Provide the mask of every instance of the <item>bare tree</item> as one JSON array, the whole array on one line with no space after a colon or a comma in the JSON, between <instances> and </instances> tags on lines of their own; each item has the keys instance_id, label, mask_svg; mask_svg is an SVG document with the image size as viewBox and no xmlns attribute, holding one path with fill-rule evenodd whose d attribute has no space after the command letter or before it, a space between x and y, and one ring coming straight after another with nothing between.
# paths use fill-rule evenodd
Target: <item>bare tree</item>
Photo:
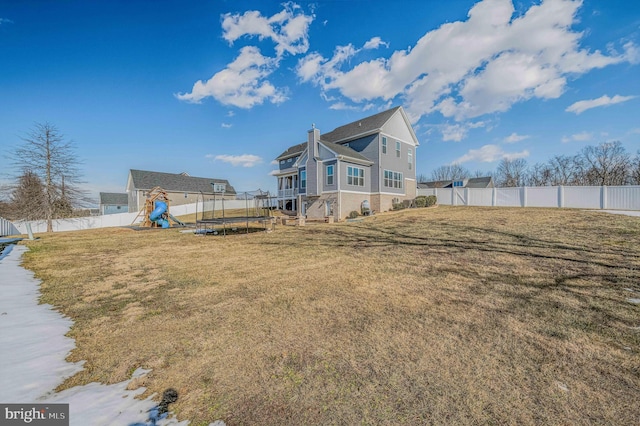
<instances>
[{"instance_id":1,"label":"bare tree","mask_svg":"<svg viewBox=\"0 0 640 426\"><path fill-rule=\"evenodd\" d=\"M53 232L52 219L67 214L70 206L81 204L84 200L84 193L79 187L79 162L74 152L72 143L65 140L63 136L55 126L49 123L36 123L33 128L25 137L21 138L23 142L22 146L18 147L13 154L14 165L18 171L19 175L23 176L28 173L38 177L43 186L44 196L44 210L39 218L47 220L47 232Z\"/></svg>"},{"instance_id":2,"label":"bare tree","mask_svg":"<svg viewBox=\"0 0 640 426\"><path fill-rule=\"evenodd\" d=\"M426 175L421 173L416 176L416 179L418 183L426 182L430 181L429 180Z\"/></svg>"},{"instance_id":3,"label":"bare tree","mask_svg":"<svg viewBox=\"0 0 640 426\"><path fill-rule=\"evenodd\" d=\"M486 177L491 177L495 174L494 173L493 171L489 171L475 170L471 175L471 177L477 178Z\"/></svg>"},{"instance_id":4,"label":"bare tree","mask_svg":"<svg viewBox=\"0 0 640 426\"><path fill-rule=\"evenodd\" d=\"M496 172L496 182L499 187L513 187L524 186L527 169L527 162L523 159L511 159L503 158L499 163Z\"/></svg>"},{"instance_id":5,"label":"bare tree","mask_svg":"<svg viewBox=\"0 0 640 426\"><path fill-rule=\"evenodd\" d=\"M470 172L459 164L453 164L449 165L440 166L432 172L432 181L458 180L467 178L470 176Z\"/></svg>"},{"instance_id":6,"label":"bare tree","mask_svg":"<svg viewBox=\"0 0 640 426\"><path fill-rule=\"evenodd\" d=\"M629 155L619 141L613 142L604 142L597 146L588 146L583 149L581 155L584 164L584 168L586 179L586 184L599 186L604 185L624 185L628 183L632 163Z\"/></svg>"},{"instance_id":7,"label":"bare tree","mask_svg":"<svg viewBox=\"0 0 640 426\"><path fill-rule=\"evenodd\" d=\"M574 156L556 155L550 159L548 165L550 173L550 184L555 186L560 185L567 185L576 184L580 179L581 161L580 163L579 158Z\"/></svg>"},{"instance_id":8,"label":"bare tree","mask_svg":"<svg viewBox=\"0 0 640 426\"><path fill-rule=\"evenodd\" d=\"M552 184L552 177L553 173L552 170L548 164L536 163L531 169L527 177L527 185L532 186L547 186Z\"/></svg>"},{"instance_id":9,"label":"bare tree","mask_svg":"<svg viewBox=\"0 0 640 426\"><path fill-rule=\"evenodd\" d=\"M640 150L639 150L636 155L631 165L630 176L630 184L635 185L640 185Z\"/></svg>"}]
</instances>

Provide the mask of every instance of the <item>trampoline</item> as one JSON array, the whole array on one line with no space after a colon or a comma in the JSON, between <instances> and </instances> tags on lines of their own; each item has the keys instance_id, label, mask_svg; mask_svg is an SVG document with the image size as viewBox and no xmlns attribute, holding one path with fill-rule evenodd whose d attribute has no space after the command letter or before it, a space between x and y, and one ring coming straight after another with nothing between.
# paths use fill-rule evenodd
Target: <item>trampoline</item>
<instances>
[{"instance_id":1,"label":"trampoline","mask_svg":"<svg viewBox=\"0 0 640 426\"><path fill-rule=\"evenodd\" d=\"M213 199L205 200L203 195L200 213L196 212L196 235L221 235L225 236L230 232L239 233L242 228L246 234L257 231L270 231L275 229L275 219L272 214L276 199L268 192L258 190L237 194L235 199L225 198L224 191L214 192Z\"/></svg>"}]
</instances>

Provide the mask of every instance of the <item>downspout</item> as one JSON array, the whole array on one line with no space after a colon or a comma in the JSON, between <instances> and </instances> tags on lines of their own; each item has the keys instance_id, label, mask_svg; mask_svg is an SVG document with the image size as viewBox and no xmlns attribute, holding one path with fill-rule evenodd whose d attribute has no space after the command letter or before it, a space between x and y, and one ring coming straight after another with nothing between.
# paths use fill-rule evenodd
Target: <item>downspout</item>
<instances>
[{"instance_id":1,"label":"downspout","mask_svg":"<svg viewBox=\"0 0 640 426\"><path fill-rule=\"evenodd\" d=\"M341 220L342 216L341 212L342 206L341 200L341 196L340 175L341 177L340 160L336 158L336 169L337 179L336 179L338 194L338 217L337 221Z\"/></svg>"}]
</instances>

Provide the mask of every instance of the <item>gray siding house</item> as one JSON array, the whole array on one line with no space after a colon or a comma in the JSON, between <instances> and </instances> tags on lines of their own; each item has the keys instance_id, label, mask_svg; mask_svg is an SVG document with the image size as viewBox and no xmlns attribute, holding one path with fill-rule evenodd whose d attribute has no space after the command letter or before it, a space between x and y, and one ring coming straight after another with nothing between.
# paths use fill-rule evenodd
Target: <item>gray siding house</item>
<instances>
[{"instance_id":1,"label":"gray siding house","mask_svg":"<svg viewBox=\"0 0 640 426\"><path fill-rule=\"evenodd\" d=\"M416 198L416 149L419 143L411 125L402 107L396 107L391 109L350 123L323 134L314 125L308 133L307 141L290 147L277 157L279 168L275 174L278 184L278 207L283 210L312 219L319 219L333 216L336 221L346 218L351 211L361 211L362 202L367 201L374 212L391 210L393 202Z\"/></svg>"},{"instance_id":2,"label":"gray siding house","mask_svg":"<svg viewBox=\"0 0 640 426\"><path fill-rule=\"evenodd\" d=\"M125 193L111 193L99 192L99 211L100 215L104 215L120 213L124 213L128 212L128 195Z\"/></svg>"},{"instance_id":3,"label":"gray siding house","mask_svg":"<svg viewBox=\"0 0 640 426\"><path fill-rule=\"evenodd\" d=\"M213 197L213 187L212 183L225 185L225 191L223 197L226 199L235 199L236 195L235 189L229 184L228 180L198 177L193 177L185 172L178 174L160 172L137 170L132 169L129 173L127 184L128 206L129 212L138 212L144 207L146 199L147 193L156 187L160 187L166 191L170 201L171 205L178 205L196 203L204 197L209 198Z\"/></svg>"}]
</instances>

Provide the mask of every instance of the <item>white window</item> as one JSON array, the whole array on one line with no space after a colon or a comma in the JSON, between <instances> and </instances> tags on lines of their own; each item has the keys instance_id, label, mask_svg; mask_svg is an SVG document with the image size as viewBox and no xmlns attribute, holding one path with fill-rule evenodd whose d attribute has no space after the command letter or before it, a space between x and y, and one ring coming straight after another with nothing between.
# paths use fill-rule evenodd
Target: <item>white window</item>
<instances>
[{"instance_id":1,"label":"white window","mask_svg":"<svg viewBox=\"0 0 640 426\"><path fill-rule=\"evenodd\" d=\"M364 186L364 169L350 166L347 166L347 184L351 185L360 186Z\"/></svg>"},{"instance_id":2,"label":"white window","mask_svg":"<svg viewBox=\"0 0 640 426\"><path fill-rule=\"evenodd\" d=\"M387 139L386 137L382 137L382 153L385 154L387 153Z\"/></svg>"},{"instance_id":3,"label":"white window","mask_svg":"<svg viewBox=\"0 0 640 426\"><path fill-rule=\"evenodd\" d=\"M390 188L394 188L403 189L403 173L399 172L396 172L388 170L384 170L384 179L383 183L384 187Z\"/></svg>"},{"instance_id":4,"label":"white window","mask_svg":"<svg viewBox=\"0 0 640 426\"><path fill-rule=\"evenodd\" d=\"M401 145L399 141L396 141L396 157L400 158L401 154Z\"/></svg>"},{"instance_id":5,"label":"white window","mask_svg":"<svg viewBox=\"0 0 640 426\"><path fill-rule=\"evenodd\" d=\"M287 162L292 162L292 160L294 159L291 158L287 159Z\"/></svg>"},{"instance_id":6,"label":"white window","mask_svg":"<svg viewBox=\"0 0 640 426\"><path fill-rule=\"evenodd\" d=\"M333 185L334 183L334 165L327 165L326 168L326 185Z\"/></svg>"},{"instance_id":7,"label":"white window","mask_svg":"<svg viewBox=\"0 0 640 426\"><path fill-rule=\"evenodd\" d=\"M306 187L306 170L301 170L300 173L300 189L305 189Z\"/></svg>"},{"instance_id":8,"label":"white window","mask_svg":"<svg viewBox=\"0 0 640 426\"><path fill-rule=\"evenodd\" d=\"M280 164L285 164L285 160L280 160Z\"/></svg>"},{"instance_id":9,"label":"white window","mask_svg":"<svg viewBox=\"0 0 640 426\"><path fill-rule=\"evenodd\" d=\"M413 161L413 153L411 148L409 148L408 151L408 169L410 170L412 169Z\"/></svg>"},{"instance_id":10,"label":"white window","mask_svg":"<svg viewBox=\"0 0 640 426\"><path fill-rule=\"evenodd\" d=\"M454 187L463 187L463 181L454 181L453 184Z\"/></svg>"}]
</instances>

